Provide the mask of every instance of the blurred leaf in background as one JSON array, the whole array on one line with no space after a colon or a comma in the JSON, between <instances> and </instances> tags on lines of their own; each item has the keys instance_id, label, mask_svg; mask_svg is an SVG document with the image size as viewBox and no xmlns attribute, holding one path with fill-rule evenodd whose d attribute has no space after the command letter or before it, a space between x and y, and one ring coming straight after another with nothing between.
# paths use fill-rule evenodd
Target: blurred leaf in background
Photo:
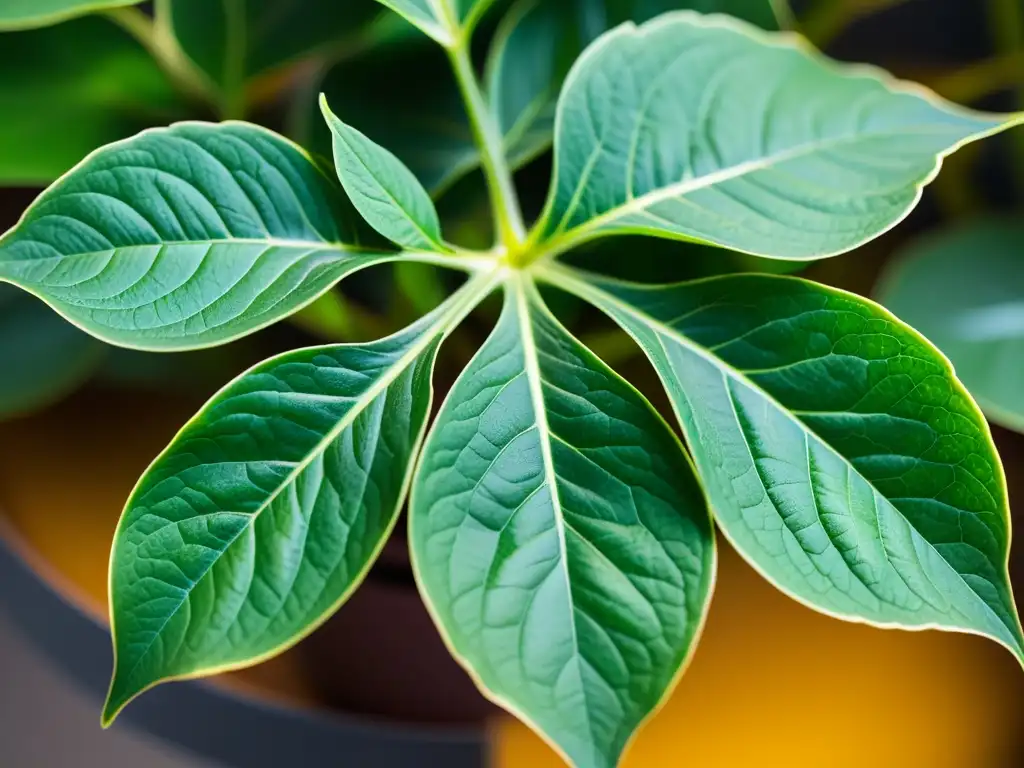
<instances>
[{"instance_id":1,"label":"blurred leaf in background","mask_svg":"<svg viewBox=\"0 0 1024 768\"><path fill-rule=\"evenodd\" d=\"M901 253L879 285L879 298L891 311L924 334L949 357L958 374L993 422L1024 432L1024 242L1024 223L981 219L959 229L932 233Z\"/></svg>"},{"instance_id":2,"label":"blurred leaf in background","mask_svg":"<svg viewBox=\"0 0 1024 768\"><path fill-rule=\"evenodd\" d=\"M127 33L102 17L87 17L36 30L0 33L0 185L42 185L54 180L98 146L128 137L143 128L184 118L190 114L167 77L143 47Z\"/></svg>"},{"instance_id":3,"label":"blurred leaf in background","mask_svg":"<svg viewBox=\"0 0 1024 768\"><path fill-rule=\"evenodd\" d=\"M0 284L0 412L0 419L26 415L49 405L73 391L93 373L101 362L107 347L70 324L33 296L6 284Z\"/></svg>"}]
</instances>

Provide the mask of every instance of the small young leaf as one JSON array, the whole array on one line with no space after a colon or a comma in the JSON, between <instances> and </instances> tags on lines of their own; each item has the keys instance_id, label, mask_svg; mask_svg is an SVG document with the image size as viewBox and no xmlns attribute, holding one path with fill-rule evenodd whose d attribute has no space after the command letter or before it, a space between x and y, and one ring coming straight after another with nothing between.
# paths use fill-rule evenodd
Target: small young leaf
<instances>
[{"instance_id":1,"label":"small young leaf","mask_svg":"<svg viewBox=\"0 0 1024 768\"><path fill-rule=\"evenodd\" d=\"M879 290L882 302L900 317L929 338L950 358L958 374L991 420L1024 432L1024 260L1024 225L991 221L930 237L909 249L886 276Z\"/></svg>"},{"instance_id":2,"label":"small young leaf","mask_svg":"<svg viewBox=\"0 0 1024 768\"><path fill-rule=\"evenodd\" d=\"M26 29L53 25L71 18L107 9L141 4L142 0L4 0L0 5L0 31Z\"/></svg>"},{"instance_id":3,"label":"small young leaf","mask_svg":"<svg viewBox=\"0 0 1024 768\"><path fill-rule=\"evenodd\" d=\"M963 144L1023 122L1024 115L996 116L962 110L923 91L893 82L879 72L830 64L789 36L773 36L729 18L681 12L665 15L641 27L626 24L599 38L575 64L560 98L556 124L554 181L541 233L556 252L601 235L629 232L703 241L757 255L798 260L821 258L849 250L889 229L912 209L945 156Z\"/></svg>"},{"instance_id":4,"label":"small young leaf","mask_svg":"<svg viewBox=\"0 0 1024 768\"><path fill-rule=\"evenodd\" d=\"M147 132L94 153L39 198L14 229L0 240L0 277L38 295L67 318L93 335L117 345L150 350L180 350L224 343L271 324L314 300L348 273L395 257L387 254L366 254L343 244L339 215L345 203L340 191L300 149L265 129L242 123L209 124L189 123Z\"/></svg>"},{"instance_id":5,"label":"small young leaf","mask_svg":"<svg viewBox=\"0 0 1024 768\"><path fill-rule=\"evenodd\" d=\"M935 628L972 632L999 641L1024 662L1024 644L1007 574L1010 529L1004 473L984 419L941 355L918 334L866 299L795 278L750 275L724 277L664 287L649 287L590 278L563 268L545 270L546 278L599 306L635 338L657 369L673 403L719 523L740 552L777 586L813 608L843 618L906 628Z\"/></svg>"},{"instance_id":6,"label":"small young leaf","mask_svg":"<svg viewBox=\"0 0 1024 768\"><path fill-rule=\"evenodd\" d=\"M339 119L330 109L325 97L321 95L320 104L323 115L332 132L334 156L339 178L356 208L376 231L396 243L411 249L434 251L449 251L442 241L439 217L430 196L410 170L394 155Z\"/></svg>"},{"instance_id":7,"label":"small young leaf","mask_svg":"<svg viewBox=\"0 0 1024 768\"><path fill-rule=\"evenodd\" d=\"M61 319L39 301L10 286L0 284L0 405L0 419L24 415L51 404L84 383L103 359L106 347Z\"/></svg>"},{"instance_id":8,"label":"small young leaf","mask_svg":"<svg viewBox=\"0 0 1024 768\"><path fill-rule=\"evenodd\" d=\"M146 472L130 498L116 534L111 568L112 622L117 662L103 719L108 724L135 695L160 682L252 665L293 645L335 611L359 584L389 535L401 507L430 408L432 370L440 340L494 285L490 277L476 278L433 314L393 336L375 343L322 347L289 352L264 363L235 380L209 402Z\"/></svg>"},{"instance_id":9,"label":"small young leaf","mask_svg":"<svg viewBox=\"0 0 1024 768\"><path fill-rule=\"evenodd\" d=\"M509 280L504 310L494 332L453 388L432 429L414 485L410 516L410 536L415 568L424 597L452 651L490 697L523 718L550 740L579 768L613 767L633 732L667 694L694 647L710 597L714 571L714 542L706 503L679 442L647 401L571 336L548 311L528 278L514 277Z\"/></svg>"},{"instance_id":10,"label":"small young leaf","mask_svg":"<svg viewBox=\"0 0 1024 768\"><path fill-rule=\"evenodd\" d=\"M78 19L38 30L3 34L0 44L0 186L45 186L100 146L126 138L147 127L187 117L187 109L164 74L146 50L127 33L105 19L95 17Z\"/></svg>"},{"instance_id":11,"label":"small young leaf","mask_svg":"<svg viewBox=\"0 0 1024 768\"><path fill-rule=\"evenodd\" d=\"M627 21L644 22L664 12L682 9L725 13L770 30L779 29L770 0L598 0L586 3L564 3L533 0L519 0L509 11L496 37L488 66L489 93L491 106L504 136L510 163L516 168L548 148L552 140L558 93L573 62L593 39L608 28Z\"/></svg>"},{"instance_id":12,"label":"small young leaf","mask_svg":"<svg viewBox=\"0 0 1024 768\"><path fill-rule=\"evenodd\" d=\"M359 57L340 62L327 72L317 86L327 97L330 103L345 105L347 122L391 151L411 170L432 195L438 195L479 165L480 159L462 97L452 73L451 64L442 48L418 35L412 40L388 41ZM293 132L302 145L326 156L332 155L332 137L315 99L310 98L293 123ZM390 84L385 90L380 87L381 81Z\"/></svg>"}]
</instances>

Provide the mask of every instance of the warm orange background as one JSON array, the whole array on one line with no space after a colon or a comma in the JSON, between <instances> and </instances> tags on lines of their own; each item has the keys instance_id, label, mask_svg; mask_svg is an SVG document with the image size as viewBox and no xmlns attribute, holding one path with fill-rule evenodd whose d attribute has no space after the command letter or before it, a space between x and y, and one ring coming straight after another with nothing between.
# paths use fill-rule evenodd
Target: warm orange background
<instances>
[{"instance_id":1,"label":"warm orange background","mask_svg":"<svg viewBox=\"0 0 1024 768\"><path fill-rule=\"evenodd\" d=\"M962 635L885 631L840 622L817 614L780 595L723 546L718 585L708 625L692 665L667 707L643 732L626 759L627 768L662 766L822 768L828 766L935 768L1005 768L1024 764L1024 673L1008 652L984 639ZM43 416L0 426L0 504L41 563L52 564L51 580L79 585L78 597L100 613L105 597L106 554L116 517L135 478L192 408L135 395L122 402L80 396ZM508 719L495 729L495 756L499 767L555 768L563 763L527 729ZM234 685L273 687L279 696L302 702L306 692L300 677L285 658L232 678Z\"/></svg>"}]
</instances>

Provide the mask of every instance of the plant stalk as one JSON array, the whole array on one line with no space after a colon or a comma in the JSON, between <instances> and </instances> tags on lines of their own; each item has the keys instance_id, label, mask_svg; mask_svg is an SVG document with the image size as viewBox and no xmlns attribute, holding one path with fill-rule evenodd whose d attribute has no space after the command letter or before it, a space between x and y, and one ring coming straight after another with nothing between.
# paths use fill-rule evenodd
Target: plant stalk
<instances>
[{"instance_id":1,"label":"plant stalk","mask_svg":"<svg viewBox=\"0 0 1024 768\"><path fill-rule=\"evenodd\" d=\"M484 100L475 71L470 60L467 40L461 39L447 51L465 103L472 130L481 156L481 163L493 205L495 225L499 239L512 252L524 242L526 231L510 168L505 157L504 144L498 128Z\"/></svg>"},{"instance_id":2,"label":"plant stalk","mask_svg":"<svg viewBox=\"0 0 1024 768\"><path fill-rule=\"evenodd\" d=\"M212 105L216 104L216 99L209 85L188 60L170 35L162 33L153 20L136 7L121 7L107 10L103 12L106 17L133 37L146 49L180 92L187 97Z\"/></svg>"}]
</instances>

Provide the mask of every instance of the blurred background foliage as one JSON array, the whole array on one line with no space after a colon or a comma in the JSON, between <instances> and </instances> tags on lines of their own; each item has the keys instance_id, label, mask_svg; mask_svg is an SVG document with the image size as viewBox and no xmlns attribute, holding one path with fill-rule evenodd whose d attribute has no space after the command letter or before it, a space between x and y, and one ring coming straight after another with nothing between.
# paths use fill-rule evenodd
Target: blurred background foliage
<instances>
[{"instance_id":1,"label":"blurred background foliage","mask_svg":"<svg viewBox=\"0 0 1024 768\"><path fill-rule=\"evenodd\" d=\"M60 20L40 5L13 0L0 17L0 229L11 226L35 193L99 146L178 119L246 119L285 133L320 158L329 157L329 138L315 99L324 90L340 116L399 155L437 196L448 238L467 247L488 248L492 240L489 206L471 136L446 59L434 43L373 0L158 0L152 3L114 2L106 11ZM872 63L970 107L1001 111L1024 109L1024 0L791 0L651 0L497 0L477 37L474 54L506 138L527 216L540 213L550 178L550 131L557 85L580 50L603 30L626 19L641 21L673 7L726 11L768 28L791 28L838 60ZM574 262L629 279L663 281L750 270L797 273L867 295L876 294L945 349L995 422L1024 428L1024 227L1017 221L1024 191L1024 131L1018 130L956 153L906 224L858 251L811 265L767 260L695 245L628 237L603 241L569 256ZM174 357L111 350L68 327L32 298L0 285L0 418L35 411L95 378L121 385L212 391L234 373L270 353L303 344L372 338L397 329L439 302L457 278L425 265L402 264L363 272L280 326L223 349ZM640 365L634 346L596 313L563 296L551 296L558 312L613 365ZM488 330L486 315L461 330L444 354L465 361ZM497 66L503 56L516 66Z\"/></svg>"}]
</instances>

